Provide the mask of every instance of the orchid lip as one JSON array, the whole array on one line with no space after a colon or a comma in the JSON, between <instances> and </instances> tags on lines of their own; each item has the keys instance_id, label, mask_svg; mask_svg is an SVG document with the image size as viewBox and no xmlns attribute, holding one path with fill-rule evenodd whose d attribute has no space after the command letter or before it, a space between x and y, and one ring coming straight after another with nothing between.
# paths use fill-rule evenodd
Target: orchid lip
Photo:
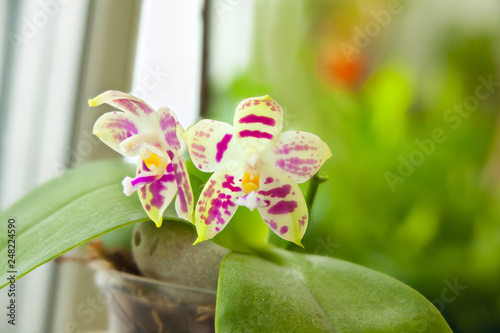
<instances>
[{"instance_id":1,"label":"orchid lip","mask_svg":"<svg viewBox=\"0 0 500 333\"><path fill-rule=\"evenodd\" d=\"M244 196L236 200L236 204L240 206L244 206L250 209L251 211L259 207L265 207L266 203L261 199L257 197L257 195L255 191L251 191L251 192Z\"/></svg>"}]
</instances>

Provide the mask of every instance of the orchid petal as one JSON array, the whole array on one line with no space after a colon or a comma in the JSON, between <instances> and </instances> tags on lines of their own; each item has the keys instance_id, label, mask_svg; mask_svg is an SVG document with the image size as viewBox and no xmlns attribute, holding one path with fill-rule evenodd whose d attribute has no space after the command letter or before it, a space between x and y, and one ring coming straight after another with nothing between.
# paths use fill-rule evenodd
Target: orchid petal
<instances>
[{"instance_id":1,"label":"orchid petal","mask_svg":"<svg viewBox=\"0 0 500 333\"><path fill-rule=\"evenodd\" d=\"M162 223L163 214L165 210L171 202L177 191L175 176L173 169L173 165L169 163L163 175L157 179L143 185L138 191L140 200L147 214L159 228ZM142 160L139 160L138 165L136 181L141 181L141 177L150 177L150 170Z\"/></svg>"},{"instance_id":2,"label":"orchid petal","mask_svg":"<svg viewBox=\"0 0 500 333\"><path fill-rule=\"evenodd\" d=\"M298 183L304 182L310 179L319 169L324 162L332 155L328 146L320 138L313 134L305 132L288 131L281 134L280 138L274 147L266 154L264 158L267 164L277 167L283 171Z\"/></svg>"},{"instance_id":3,"label":"orchid petal","mask_svg":"<svg viewBox=\"0 0 500 333\"><path fill-rule=\"evenodd\" d=\"M205 119L190 127L184 135L190 156L193 162L197 168L205 172L211 172L225 168L230 163L234 163L240 159L241 150L233 134L234 130L232 126L226 123L212 120Z\"/></svg>"},{"instance_id":4,"label":"orchid petal","mask_svg":"<svg viewBox=\"0 0 500 333\"><path fill-rule=\"evenodd\" d=\"M260 182L260 188L256 196L263 201L266 205L257 207L266 224L280 237L301 246L301 240L307 228L308 214L306 203L304 198L296 182L291 178L280 170L275 168L266 166L262 168Z\"/></svg>"},{"instance_id":5,"label":"orchid petal","mask_svg":"<svg viewBox=\"0 0 500 333\"><path fill-rule=\"evenodd\" d=\"M223 229L234 214L237 208L236 201L245 194L238 185L241 183L240 176L243 172L242 168L228 168L222 170L216 171L211 177L203 189L196 207L195 216L196 225L198 236L196 243L202 241L212 238Z\"/></svg>"},{"instance_id":6,"label":"orchid petal","mask_svg":"<svg viewBox=\"0 0 500 333\"><path fill-rule=\"evenodd\" d=\"M188 172L186 166L182 157L180 156L183 144L183 138L184 132L172 110L167 107L163 107L158 110L160 130L161 130L164 136L164 140L167 145L167 153L171 160L176 181L178 191L175 205L177 214L182 218L183 218L194 223L193 218L193 210L194 200Z\"/></svg>"},{"instance_id":7,"label":"orchid petal","mask_svg":"<svg viewBox=\"0 0 500 333\"><path fill-rule=\"evenodd\" d=\"M171 109L167 107L162 107L158 109L159 123L160 129L163 134L164 140L170 149L177 151L181 151L181 144L183 132L182 128L178 122L175 115Z\"/></svg>"},{"instance_id":8,"label":"orchid petal","mask_svg":"<svg viewBox=\"0 0 500 333\"><path fill-rule=\"evenodd\" d=\"M237 106L234 118L234 131L241 144L245 148L252 148L257 152L261 152L272 143L277 141L282 127L283 116L281 107L271 97L266 95L261 97L251 98L244 100Z\"/></svg>"},{"instance_id":9,"label":"orchid petal","mask_svg":"<svg viewBox=\"0 0 500 333\"><path fill-rule=\"evenodd\" d=\"M154 109L142 100L131 95L118 91L107 91L93 99L89 100L89 106L93 107L106 103L119 109L125 112L130 115L143 118L147 118L151 115L156 113Z\"/></svg>"},{"instance_id":10,"label":"orchid petal","mask_svg":"<svg viewBox=\"0 0 500 333\"><path fill-rule=\"evenodd\" d=\"M138 118L130 116L127 114L120 112L111 112L103 115L97 120L94 126L93 133L103 141L108 146L119 153L129 156L137 155L137 151L123 151L120 147L120 143L130 138L135 136L144 131L144 127Z\"/></svg>"},{"instance_id":11,"label":"orchid petal","mask_svg":"<svg viewBox=\"0 0 500 333\"><path fill-rule=\"evenodd\" d=\"M172 158L172 164L176 182L177 186L177 196L175 206L177 214L182 218L194 223L193 218L193 211L194 199L191 185L188 172L185 164L182 158L175 153Z\"/></svg>"}]
</instances>

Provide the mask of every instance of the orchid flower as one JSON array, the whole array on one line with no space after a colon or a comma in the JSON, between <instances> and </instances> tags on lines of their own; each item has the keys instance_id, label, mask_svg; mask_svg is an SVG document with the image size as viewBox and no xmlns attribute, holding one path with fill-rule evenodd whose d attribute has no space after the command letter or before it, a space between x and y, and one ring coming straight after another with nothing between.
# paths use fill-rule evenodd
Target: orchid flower
<instances>
[{"instance_id":1,"label":"orchid flower","mask_svg":"<svg viewBox=\"0 0 500 333\"><path fill-rule=\"evenodd\" d=\"M198 169L205 172L214 172L202 191L195 210L195 222L198 233L197 242L212 238L225 227L240 205L245 206L252 210L257 208L265 222L279 237L300 245L308 223L308 212L305 200L297 184L309 180L318 170L326 159L332 156L328 146L315 135L305 132L290 131L281 133L283 116L281 107L268 96L243 100L236 109L233 126L223 122L205 119L188 129L185 134L186 142L191 158Z\"/></svg>"},{"instance_id":2,"label":"orchid flower","mask_svg":"<svg viewBox=\"0 0 500 333\"><path fill-rule=\"evenodd\" d=\"M108 91L89 101L91 107L106 103L123 111L124 112L110 112L103 115L95 122L93 133L114 150L125 156L139 156L135 178L126 177L123 181L124 192L128 197L137 190L141 202L148 215L159 228L162 223L163 213L177 192L175 207L178 215L187 220L192 221L194 201L188 174L184 161L181 155L184 131L178 122L173 112L167 107L160 108L156 111L142 100L122 92L116 91Z\"/></svg>"}]
</instances>

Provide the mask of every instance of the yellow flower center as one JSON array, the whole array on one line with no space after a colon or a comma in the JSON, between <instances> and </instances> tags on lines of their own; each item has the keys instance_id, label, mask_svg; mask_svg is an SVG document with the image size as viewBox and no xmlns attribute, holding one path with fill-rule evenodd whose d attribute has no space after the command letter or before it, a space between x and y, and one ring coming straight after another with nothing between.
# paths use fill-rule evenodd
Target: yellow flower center
<instances>
[{"instance_id":1,"label":"yellow flower center","mask_svg":"<svg viewBox=\"0 0 500 333\"><path fill-rule=\"evenodd\" d=\"M147 149L145 149L142 153L142 159L145 164L146 164L147 168L151 171L159 178L163 175L166 169L169 162L169 160L164 157L153 152Z\"/></svg>"},{"instance_id":2,"label":"yellow flower center","mask_svg":"<svg viewBox=\"0 0 500 333\"><path fill-rule=\"evenodd\" d=\"M257 191L259 188L260 171L261 163L261 158L259 154L254 152L250 152L247 158L246 163L244 174L242 180L242 188L247 194L253 191Z\"/></svg>"},{"instance_id":3,"label":"yellow flower center","mask_svg":"<svg viewBox=\"0 0 500 333\"><path fill-rule=\"evenodd\" d=\"M144 155L143 160L148 168L151 168L152 164L153 165L157 168L158 168L160 163L160 159L158 155L152 152L149 152L150 154L146 159Z\"/></svg>"},{"instance_id":4,"label":"yellow flower center","mask_svg":"<svg viewBox=\"0 0 500 333\"><path fill-rule=\"evenodd\" d=\"M259 188L259 184L260 174L250 174L246 172L245 171L243 176L242 183L242 187L243 189L247 194L253 191L257 191Z\"/></svg>"}]
</instances>

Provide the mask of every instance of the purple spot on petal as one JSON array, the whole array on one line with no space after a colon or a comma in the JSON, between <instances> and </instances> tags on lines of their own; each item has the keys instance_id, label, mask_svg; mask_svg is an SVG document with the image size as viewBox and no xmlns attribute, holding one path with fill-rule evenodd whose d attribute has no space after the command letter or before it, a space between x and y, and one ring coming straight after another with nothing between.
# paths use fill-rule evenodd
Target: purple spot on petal
<instances>
[{"instance_id":1,"label":"purple spot on petal","mask_svg":"<svg viewBox=\"0 0 500 333\"><path fill-rule=\"evenodd\" d=\"M192 202L192 193L189 182L189 176L187 175L185 167L182 160L176 157L171 160L174 161L178 161L178 163L172 163L178 190L177 196L179 201L181 212L188 212L188 202Z\"/></svg>"},{"instance_id":2,"label":"purple spot on petal","mask_svg":"<svg viewBox=\"0 0 500 333\"><path fill-rule=\"evenodd\" d=\"M199 145L195 143L193 143L192 142L191 147L194 149L198 150L202 152L205 152L206 150L206 149L203 145Z\"/></svg>"},{"instance_id":3,"label":"purple spot on petal","mask_svg":"<svg viewBox=\"0 0 500 333\"><path fill-rule=\"evenodd\" d=\"M121 119L114 119L109 121L105 126L105 128L109 128L114 133L113 137L118 141L122 141L138 133L137 128L133 122L128 119L124 119L120 118Z\"/></svg>"},{"instance_id":4,"label":"purple spot on petal","mask_svg":"<svg viewBox=\"0 0 500 333\"><path fill-rule=\"evenodd\" d=\"M144 199L147 197L147 191L146 186L142 186L144 187L141 187L140 192L140 196L143 200Z\"/></svg>"},{"instance_id":5,"label":"purple spot on petal","mask_svg":"<svg viewBox=\"0 0 500 333\"><path fill-rule=\"evenodd\" d=\"M281 155L287 155L291 152L296 151L310 151L308 150L316 151L318 148L316 146L310 145L312 146L301 144L303 145L296 145L295 142L291 142L293 143L287 143L280 147L277 147L274 151L276 154Z\"/></svg>"},{"instance_id":6,"label":"purple spot on petal","mask_svg":"<svg viewBox=\"0 0 500 333\"><path fill-rule=\"evenodd\" d=\"M191 150L191 155L200 159L205 159L206 157L206 155L198 153L198 152L193 150L192 152Z\"/></svg>"},{"instance_id":7,"label":"purple spot on petal","mask_svg":"<svg viewBox=\"0 0 500 333\"><path fill-rule=\"evenodd\" d=\"M165 182L173 182L175 181L175 177L173 173L172 175L171 173L169 174L164 174L160 179L160 181Z\"/></svg>"},{"instance_id":8,"label":"purple spot on petal","mask_svg":"<svg viewBox=\"0 0 500 333\"><path fill-rule=\"evenodd\" d=\"M285 160L283 159L278 159L276 163L279 168L284 169L285 165Z\"/></svg>"},{"instance_id":9,"label":"purple spot on petal","mask_svg":"<svg viewBox=\"0 0 500 333\"><path fill-rule=\"evenodd\" d=\"M275 126L276 121L272 118L264 116L260 116L253 114L249 114L239 120L239 123L261 123L264 125L271 126Z\"/></svg>"},{"instance_id":10,"label":"purple spot on petal","mask_svg":"<svg viewBox=\"0 0 500 333\"><path fill-rule=\"evenodd\" d=\"M273 136L271 133L263 132L257 130L251 131L253 130L244 130L239 132L239 136L242 138L247 137L252 137L260 139L262 138L269 139L269 140L273 138Z\"/></svg>"},{"instance_id":11,"label":"purple spot on petal","mask_svg":"<svg viewBox=\"0 0 500 333\"><path fill-rule=\"evenodd\" d=\"M288 185L283 185L283 186L271 189L268 191L259 191L258 193L261 195L265 196L269 196L272 198L276 197L280 198L284 198L290 193L291 189L291 185L290 185L286 184Z\"/></svg>"},{"instance_id":12,"label":"purple spot on petal","mask_svg":"<svg viewBox=\"0 0 500 333\"><path fill-rule=\"evenodd\" d=\"M114 102L121 105L122 108L135 114L139 116L146 115L148 115L154 112L155 112L150 106L140 101L127 99L118 99Z\"/></svg>"},{"instance_id":13,"label":"purple spot on petal","mask_svg":"<svg viewBox=\"0 0 500 333\"><path fill-rule=\"evenodd\" d=\"M159 210L165 203L165 198L162 194L162 191L167 188L162 184L164 183L160 181L156 181L147 186L149 186L149 190L152 194L152 197L150 203L153 206L158 208Z\"/></svg>"},{"instance_id":14,"label":"purple spot on petal","mask_svg":"<svg viewBox=\"0 0 500 333\"><path fill-rule=\"evenodd\" d=\"M305 176L309 175L312 171L316 169L321 162L321 160L315 159L304 159L296 157L284 159L278 159L276 162L276 166L281 169L289 173L301 176Z\"/></svg>"},{"instance_id":15,"label":"purple spot on petal","mask_svg":"<svg viewBox=\"0 0 500 333\"><path fill-rule=\"evenodd\" d=\"M264 184L268 184L272 183L274 179L271 177L267 177Z\"/></svg>"},{"instance_id":16,"label":"purple spot on petal","mask_svg":"<svg viewBox=\"0 0 500 333\"><path fill-rule=\"evenodd\" d=\"M288 231L288 227L286 226L282 226L280 229L280 234L284 234Z\"/></svg>"},{"instance_id":17,"label":"purple spot on petal","mask_svg":"<svg viewBox=\"0 0 500 333\"><path fill-rule=\"evenodd\" d=\"M264 220L266 224L267 224L274 230L276 230L278 226L277 227L277 223L272 220L268 221L269 220Z\"/></svg>"},{"instance_id":18,"label":"purple spot on petal","mask_svg":"<svg viewBox=\"0 0 500 333\"><path fill-rule=\"evenodd\" d=\"M171 129L176 130L177 124L177 123L174 117L167 113L164 113L161 118L160 121L160 126L163 132L164 130Z\"/></svg>"},{"instance_id":19,"label":"purple spot on petal","mask_svg":"<svg viewBox=\"0 0 500 333\"><path fill-rule=\"evenodd\" d=\"M241 189L240 187L232 186L235 184L234 181L234 176L226 175L224 175L226 181L222 183L222 187L228 189L232 192L237 192L241 191Z\"/></svg>"},{"instance_id":20,"label":"purple spot on petal","mask_svg":"<svg viewBox=\"0 0 500 333\"><path fill-rule=\"evenodd\" d=\"M307 218L307 214L303 215L299 221L299 230L301 230L303 226L304 227L305 226Z\"/></svg>"},{"instance_id":21,"label":"purple spot on petal","mask_svg":"<svg viewBox=\"0 0 500 333\"><path fill-rule=\"evenodd\" d=\"M293 212L297 207L298 206L296 201L285 201L283 200L278 202L268 210L268 213L274 215L285 214Z\"/></svg>"},{"instance_id":22,"label":"purple spot on petal","mask_svg":"<svg viewBox=\"0 0 500 333\"><path fill-rule=\"evenodd\" d=\"M228 145L233 136L232 134L226 134L222 139L221 141L217 143L216 148L217 148L216 161L217 162L219 163L222 159L225 152L228 148Z\"/></svg>"}]
</instances>

